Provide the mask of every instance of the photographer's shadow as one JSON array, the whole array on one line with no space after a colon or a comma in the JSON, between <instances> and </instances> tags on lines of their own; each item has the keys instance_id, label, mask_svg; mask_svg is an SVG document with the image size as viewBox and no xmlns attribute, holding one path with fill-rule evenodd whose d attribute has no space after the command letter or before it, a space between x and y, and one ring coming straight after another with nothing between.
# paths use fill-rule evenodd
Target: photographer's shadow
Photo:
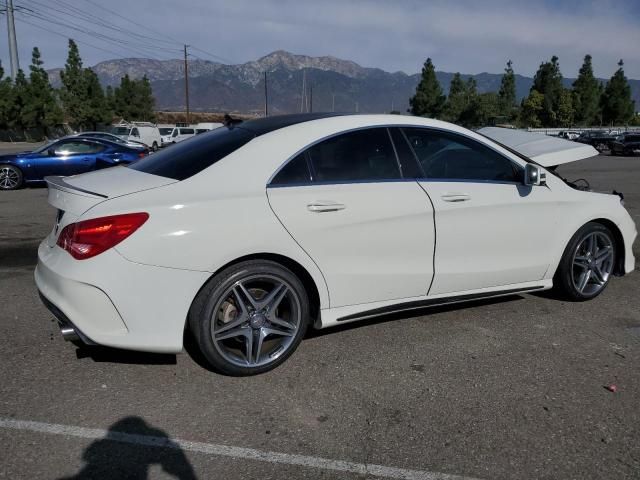
<instances>
[{"instance_id":1,"label":"photographer's shadow","mask_svg":"<svg viewBox=\"0 0 640 480\"><path fill-rule=\"evenodd\" d=\"M168 474L178 479L185 480L196 480L197 478L192 467L181 448L169 438L165 431L149 426L142 418L132 416L123 418L111 426L106 436L93 442L85 450L82 457L86 465L76 474L70 477L65 477L59 480L116 479L124 479L147 480L150 466L159 465Z\"/></svg>"}]
</instances>

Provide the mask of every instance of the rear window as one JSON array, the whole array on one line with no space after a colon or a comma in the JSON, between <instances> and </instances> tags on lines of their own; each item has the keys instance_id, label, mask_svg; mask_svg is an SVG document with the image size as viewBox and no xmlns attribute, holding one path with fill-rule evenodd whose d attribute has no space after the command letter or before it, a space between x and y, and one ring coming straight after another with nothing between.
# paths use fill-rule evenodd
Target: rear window
<instances>
[{"instance_id":1,"label":"rear window","mask_svg":"<svg viewBox=\"0 0 640 480\"><path fill-rule=\"evenodd\" d=\"M184 180L202 171L246 144L256 135L241 128L219 128L213 131L195 137L188 142L180 142L170 148L156 153L136 162L128 167L135 170L177 180Z\"/></svg>"}]
</instances>

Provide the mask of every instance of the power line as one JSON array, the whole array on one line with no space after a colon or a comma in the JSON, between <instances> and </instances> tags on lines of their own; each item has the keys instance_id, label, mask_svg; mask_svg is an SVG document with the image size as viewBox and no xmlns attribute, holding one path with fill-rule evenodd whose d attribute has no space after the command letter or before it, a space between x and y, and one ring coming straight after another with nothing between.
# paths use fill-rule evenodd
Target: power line
<instances>
[{"instance_id":1,"label":"power line","mask_svg":"<svg viewBox=\"0 0 640 480\"><path fill-rule=\"evenodd\" d=\"M57 25L74 30L78 32L96 39L98 38L105 42L121 48L123 47L137 53L139 55L150 57L153 59L160 60L155 54L151 54L152 47L139 46L123 40L115 39L96 31L91 30L87 30L70 22L69 23L61 21L55 17L47 17L41 14L25 12L20 13L34 19L44 21L48 23Z\"/></svg>"}]
</instances>

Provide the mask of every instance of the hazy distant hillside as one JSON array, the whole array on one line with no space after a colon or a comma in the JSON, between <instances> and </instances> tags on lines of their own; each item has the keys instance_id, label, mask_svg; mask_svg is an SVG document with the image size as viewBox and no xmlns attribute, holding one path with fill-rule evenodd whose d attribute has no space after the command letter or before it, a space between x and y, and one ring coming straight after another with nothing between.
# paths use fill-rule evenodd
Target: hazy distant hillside
<instances>
[{"instance_id":1,"label":"hazy distant hillside","mask_svg":"<svg viewBox=\"0 0 640 480\"><path fill-rule=\"evenodd\" d=\"M313 87L313 110L330 110L334 104L337 111L383 112L393 109L403 111L408 108L408 99L414 93L420 74L408 75L402 72L389 73L380 69L363 67L353 62L329 56L321 57L312 57L277 51L257 60L238 65L230 65L201 60L190 60L189 66L191 109L205 111L234 111L241 112L262 111L264 102L264 87L263 72L268 72L269 107L272 113L300 111L303 75L306 70L307 84ZM139 58L132 58L101 62L93 68L104 85L117 85L126 73L133 78L139 78L146 74L151 81L158 109L179 110L184 108L184 77L182 60L163 61ZM502 74L480 73L474 76L480 92L498 91ZM532 84L532 78L516 75L516 87L518 98L526 97ZM629 80L636 106L640 108L640 80ZM437 72L438 79L446 92L454 73ZM59 85L59 69L49 71L53 85ZM574 79L566 77L565 84L569 87ZM466 79L471 75L462 75Z\"/></svg>"}]
</instances>

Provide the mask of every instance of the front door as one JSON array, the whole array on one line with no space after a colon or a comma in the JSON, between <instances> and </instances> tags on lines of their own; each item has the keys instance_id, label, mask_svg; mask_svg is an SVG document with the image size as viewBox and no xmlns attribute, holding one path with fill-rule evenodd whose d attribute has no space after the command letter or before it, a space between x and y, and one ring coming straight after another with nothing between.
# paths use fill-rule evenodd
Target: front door
<instances>
[{"instance_id":1,"label":"front door","mask_svg":"<svg viewBox=\"0 0 640 480\"><path fill-rule=\"evenodd\" d=\"M553 244L553 233L556 222L553 193L548 187L523 185L523 166L478 141L460 135L425 129L403 129L425 173L420 183L433 201L437 236L434 282L429 293L434 295L531 282L541 280L549 268L550 250Z\"/></svg>"}]
</instances>

